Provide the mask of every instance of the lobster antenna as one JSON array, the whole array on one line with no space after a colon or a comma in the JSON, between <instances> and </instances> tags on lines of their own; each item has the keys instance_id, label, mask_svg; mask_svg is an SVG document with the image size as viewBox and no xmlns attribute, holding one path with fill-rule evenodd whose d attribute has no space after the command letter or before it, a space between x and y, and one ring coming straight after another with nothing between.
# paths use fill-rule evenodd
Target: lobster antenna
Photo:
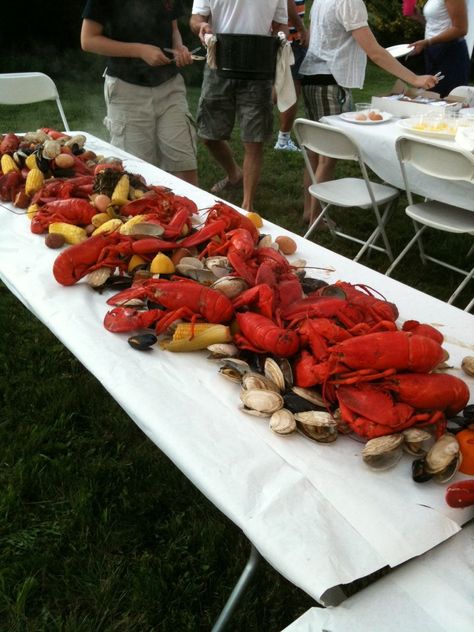
<instances>
[{"instance_id":1,"label":"lobster antenna","mask_svg":"<svg viewBox=\"0 0 474 632\"><path fill-rule=\"evenodd\" d=\"M11 213L18 215L26 215L28 211L24 209L20 209L18 210L12 209L2 204L0 204L0 207L10 212Z\"/></svg>"}]
</instances>

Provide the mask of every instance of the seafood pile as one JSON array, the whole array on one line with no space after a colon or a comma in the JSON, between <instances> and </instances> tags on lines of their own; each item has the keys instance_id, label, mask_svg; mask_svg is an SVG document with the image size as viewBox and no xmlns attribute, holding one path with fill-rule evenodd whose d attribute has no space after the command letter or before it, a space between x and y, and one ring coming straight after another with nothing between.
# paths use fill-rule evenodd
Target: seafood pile
<instances>
[{"instance_id":1,"label":"seafood pile","mask_svg":"<svg viewBox=\"0 0 474 632\"><path fill-rule=\"evenodd\" d=\"M199 212L194 202L163 187L147 184L140 175L125 172L119 160L88 155L80 138L16 139L6 134L0 145L0 151L19 167L5 172L0 177L0 198L22 205L21 195L28 196L27 212L33 233L47 233L46 245L64 248L53 263L53 274L58 283L68 287L86 277L90 286L99 292L121 289L108 298L104 327L111 332L132 334L128 342L141 351L157 344L170 351L211 350L211 357L221 363L220 373L240 385L241 409L248 414L268 418L271 430L283 436L297 430L316 442L332 443L342 435L356 436L367 443L362 452L363 461L372 469L386 469L397 463L403 453L414 455L413 480L448 483L462 465L461 451L455 433L474 424L467 383L445 372L447 355L441 333L433 327L411 319L398 326L399 309L370 287L339 281L331 285L306 275L306 261L287 259L297 249L294 241L285 235L275 240L261 233L252 218L221 202ZM83 169L70 176L57 173L58 159L64 153ZM448 492L447 502L459 507L471 493L464 485ZM27 187L29 172L44 167L36 187ZM63 239L52 243L51 235L60 235Z\"/></svg>"}]
</instances>

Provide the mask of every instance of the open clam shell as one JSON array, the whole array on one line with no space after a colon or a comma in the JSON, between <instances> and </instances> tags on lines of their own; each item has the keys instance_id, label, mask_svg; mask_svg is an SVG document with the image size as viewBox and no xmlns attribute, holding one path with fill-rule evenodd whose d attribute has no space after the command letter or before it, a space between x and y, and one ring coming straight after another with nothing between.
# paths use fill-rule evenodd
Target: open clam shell
<instances>
[{"instance_id":1,"label":"open clam shell","mask_svg":"<svg viewBox=\"0 0 474 632\"><path fill-rule=\"evenodd\" d=\"M285 391L285 378L281 369L275 359L271 357L267 357L265 361L264 368L264 373L267 378L275 383L280 391Z\"/></svg>"},{"instance_id":2,"label":"open clam shell","mask_svg":"<svg viewBox=\"0 0 474 632\"><path fill-rule=\"evenodd\" d=\"M362 459L370 468L379 471L388 469L396 465L403 455L403 442L404 438L402 434L398 433L374 438L368 441L362 451Z\"/></svg>"},{"instance_id":3,"label":"open clam shell","mask_svg":"<svg viewBox=\"0 0 474 632\"><path fill-rule=\"evenodd\" d=\"M230 299L232 299L239 295L240 293L248 288L248 284L246 282L243 278L227 275L218 279L212 283L211 288L217 290L226 296Z\"/></svg>"},{"instance_id":4,"label":"open clam shell","mask_svg":"<svg viewBox=\"0 0 474 632\"><path fill-rule=\"evenodd\" d=\"M234 358L239 354L239 349L232 343L217 343L208 346L207 349L209 352L208 359L212 359L214 360L228 358Z\"/></svg>"},{"instance_id":5,"label":"open clam shell","mask_svg":"<svg viewBox=\"0 0 474 632\"><path fill-rule=\"evenodd\" d=\"M251 390L241 389L240 398L243 404L242 410L247 413L259 416L270 416L275 412L283 407L283 397L278 393L270 390L256 389L249 389Z\"/></svg>"},{"instance_id":6,"label":"open clam shell","mask_svg":"<svg viewBox=\"0 0 474 632\"><path fill-rule=\"evenodd\" d=\"M238 358L224 358L220 360L221 366L219 370L219 373L232 382L241 383L243 377L247 372L251 372L250 365L245 361Z\"/></svg>"},{"instance_id":7,"label":"open clam shell","mask_svg":"<svg viewBox=\"0 0 474 632\"><path fill-rule=\"evenodd\" d=\"M322 443L329 443L333 442L337 439L338 433L337 425L334 419L329 413L321 411L307 411L294 414L297 426L303 434L316 441Z\"/></svg>"},{"instance_id":8,"label":"open clam shell","mask_svg":"<svg viewBox=\"0 0 474 632\"><path fill-rule=\"evenodd\" d=\"M439 438L428 452L425 458L425 462L424 466L426 473L431 474L437 482L444 483L452 479L458 470L461 463L462 458L459 444L455 436L448 433L446 433Z\"/></svg>"},{"instance_id":9,"label":"open clam shell","mask_svg":"<svg viewBox=\"0 0 474 632\"><path fill-rule=\"evenodd\" d=\"M431 433L419 428L410 428L403 431L402 433L404 440L403 447L404 451L411 455L420 457L425 455L427 451L424 446L432 437Z\"/></svg>"},{"instance_id":10,"label":"open clam shell","mask_svg":"<svg viewBox=\"0 0 474 632\"><path fill-rule=\"evenodd\" d=\"M282 408L272 414L269 425L270 429L277 434L284 435L292 433L296 430L296 421L293 414L288 409Z\"/></svg>"},{"instance_id":11,"label":"open clam shell","mask_svg":"<svg viewBox=\"0 0 474 632\"><path fill-rule=\"evenodd\" d=\"M247 390L257 389L266 390L272 391L278 393L280 392L278 385L272 380L266 376L259 373L253 371L249 371L242 376L242 387Z\"/></svg>"}]
</instances>

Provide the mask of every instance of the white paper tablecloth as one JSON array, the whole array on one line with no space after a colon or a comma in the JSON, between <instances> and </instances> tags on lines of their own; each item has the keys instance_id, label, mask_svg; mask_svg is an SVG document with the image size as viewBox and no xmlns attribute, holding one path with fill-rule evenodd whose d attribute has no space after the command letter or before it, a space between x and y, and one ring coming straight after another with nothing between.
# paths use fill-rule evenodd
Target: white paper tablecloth
<instances>
[{"instance_id":1,"label":"white paper tablecloth","mask_svg":"<svg viewBox=\"0 0 474 632\"><path fill-rule=\"evenodd\" d=\"M417 559L411 561L348 599L337 607L321 608L311 608L282 632L417 632L423 630L430 632L472 632L474 625L474 523L470 523L458 534Z\"/></svg>"},{"instance_id":2,"label":"white paper tablecloth","mask_svg":"<svg viewBox=\"0 0 474 632\"><path fill-rule=\"evenodd\" d=\"M344 121L339 115L324 117L321 121L341 129L352 137L359 146L366 164L385 182L400 189L405 190L400 167L395 148L396 139L400 136L409 134L408 130L401 128L398 123L400 119L395 117L386 122L375 124L361 124ZM422 174L408 165L407 169L410 176L410 182L413 192L426 197L474 211L474 202L473 187L470 183L460 181L450 182ZM454 140L443 140L427 137L426 139L444 146L455 146ZM425 136L413 134L413 137L425 138Z\"/></svg>"},{"instance_id":3,"label":"white paper tablecloth","mask_svg":"<svg viewBox=\"0 0 474 632\"><path fill-rule=\"evenodd\" d=\"M30 233L28 220L0 207L0 278L97 378L150 439L171 458L186 476L247 535L267 561L285 577L322 603L335 603L339 592L333 588L369 574L389 564L393 566L422 553L458 532L461 525L473 515L473 508L452 510L444 503L444 488L431 482L419 486L411 481L409 459L404 459L395 469L377 475L365 468L359 456L362 445L343 436L333 445L319 445L298 434L287 437L275 436L264 421L239 412L238 386L219 377L215 364L205 359L205 353L177 354L155 350L150 353L139 353L126 344L127 335L110 334L101 325L107 308L105 295L96 294L83 282L67 288L57 285L51 270L57 252L46 248L41 237ZM435 324L444 333L452 364L458 367L463 356L474 353L474 317L293 234L298 246L297 257L307 259L308 265L326 267L334 271L312 271L311 276L367 284L398 304L402 322L410 317ZM101 154L123 156L127 170L140 173L151 183L169 186L176 192L193 198L201 209L210 206L216 198L90 136L87 145ZM265 221L262 232L278 235L291 233Z\"/></svg>"}]
</instances>

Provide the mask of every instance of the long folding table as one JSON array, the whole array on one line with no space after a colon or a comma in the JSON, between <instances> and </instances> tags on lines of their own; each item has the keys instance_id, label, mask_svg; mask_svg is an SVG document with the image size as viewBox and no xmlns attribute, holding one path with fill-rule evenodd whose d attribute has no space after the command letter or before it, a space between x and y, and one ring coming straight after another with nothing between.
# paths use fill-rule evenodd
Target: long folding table
<instances>
[{"instance_id":1,"label":"long folding table","mask_svg":"<svg viewBox=\"0 0 474 632\"><path fill-rule=\"evenodd\" d=\"M93 292L84 279L71 288L57 285L51 270L57 251L46 248L41 237L30 232L28 219L3 206L0 210L0 279L25 304L105 387L133 421L226 516L242 530L258 552L280 573L323 605L336 604L344 597L339 587L387 566L395 567L457 535L474 513L474 508L452 509L444 502L444 486L431 482L419 485L411 480L411 460L405 456L393 470L375 473L364 466L360 455L363 444L342 435L333 445L318 444L298 433L284 437L273 434L266 420L248 416L239 410L239 386L222 378L203 352L177 354L156 350L148 354L137 353L126 342L128 335L107 333L102 322L107 309L106 296ZM265 221L261 232L274 236L288 234L298 243L295 257L307 261L307 274L331 282L341 280L370 287L398 305L400 320L415 319L433 324L444 333L451 373L463 377L473 391L474 380L460 371L462 357L474 354L474 320L473 316ZM201 210L212 206L216 198L86 133L88 147L98 153L121 158L127 171L142 174L148 183L167 185L175 192L192 198ZM25 258L25 250L35 255Z\"/></svg>"}]
</instances>

